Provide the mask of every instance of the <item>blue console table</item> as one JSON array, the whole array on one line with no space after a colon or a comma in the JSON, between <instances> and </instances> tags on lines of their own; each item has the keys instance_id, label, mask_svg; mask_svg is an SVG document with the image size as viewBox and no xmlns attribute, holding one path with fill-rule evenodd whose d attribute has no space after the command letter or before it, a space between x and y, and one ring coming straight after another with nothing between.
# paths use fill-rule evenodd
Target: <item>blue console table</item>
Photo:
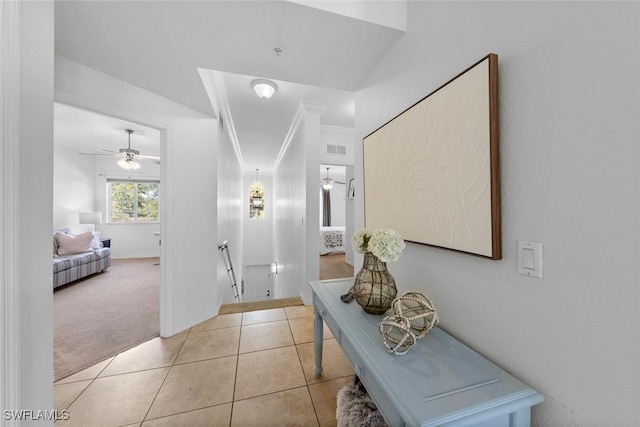
<instances>
[{"instance_id":1,"label":"blue console table","mask_svg":"<svg viewBox=\"0 0 640 427\"><path fill-rule=\"evenodd\" d=\"M543 396L437 327L432 330L403 356L387 353L378 330L378 324L384 316L376 316L365 313L355 301L345 305L340 299L353 283L353 278L309 282L313 292L313 303L315 314L314 326L315 370L318 375L322 372L322 325L324 321L330 329L368 391L390 426L500 426L521 427L530 426L530 408L544 400Z\"/></svg>"}]
</instances>

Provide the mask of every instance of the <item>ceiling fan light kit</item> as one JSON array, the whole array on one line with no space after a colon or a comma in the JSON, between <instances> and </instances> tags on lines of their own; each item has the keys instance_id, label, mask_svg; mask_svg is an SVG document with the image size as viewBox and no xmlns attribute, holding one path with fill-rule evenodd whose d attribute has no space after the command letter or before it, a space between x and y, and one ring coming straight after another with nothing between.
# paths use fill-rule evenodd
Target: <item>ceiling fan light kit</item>
<instances>
[{"instance_id":1,"label":"ceiling fan light kit","mask_svg":"<svg viewBox=\"0 0 640 427\"><path fill-rule=\"evenodd\" d=\"M127 156L120 159L119 159L117 163L121 168L129 170L134 170L138 169L142 166L141 165L133 159Z\"/></svg>"},{"instance_id":2,"label":"ceiling fan light kit","mask_svg":"<svg viewBox=\"0 0 640 427\"><path fill-rule=\"evenodd\" d=\"M251 82L251 85L257 96L263 99L269 99L274 95L277 90L277 85L273 82L269 80L263 79L256 79Z\"/></svg>"},{"instance_id":3,"label":"ceiling fan light kit","mask_svg":"<svg viewBox=\"0 0 640 427\"><path fill-rule=\"evenodd\" d=\"M340 184L345 184L344 182L338 181L335 180L329 177L329 166L325 169L327 170L327 174L326 178L323 179L321 183L321 187L326 190L329 190L333 188L333 183Z\"/></svg>"},{"instance_id":4,"label":"ceiling fan light kit","mask_svg":"<svg viewBox=\"0 0 640 427\"><path fill-rule=\"evenodd\" d=\"M140 168L140 164L134 160L139 155L139 151L131 149L131 135L135 131L131 129L125 129L128 135L128 146L126 149L122 148L119 151L119 153L124 155L117 163L121 168L129 170L136 170Z\"/></svg>"},{"instance_id":5,"label":"ceiling fan light kit","mask_svg":"<svg viewBox=\"0 0 640 427\"><path fill-rule=\"evenodd\" d=\"M125 131L128 135L128 148L122 148L117 152L105 149L102 150L113 154L91 153L77 153L80 155L103 156L113 156L121 158L116 162L122 169L132 170L140 169L141 165L138 161L140 159L147 161L151 161L160 166L160 157L155 156L141 155L139 151L131 148L131 135L135 131L131 129L125 129Z\"/></svg>"}]
</instances>

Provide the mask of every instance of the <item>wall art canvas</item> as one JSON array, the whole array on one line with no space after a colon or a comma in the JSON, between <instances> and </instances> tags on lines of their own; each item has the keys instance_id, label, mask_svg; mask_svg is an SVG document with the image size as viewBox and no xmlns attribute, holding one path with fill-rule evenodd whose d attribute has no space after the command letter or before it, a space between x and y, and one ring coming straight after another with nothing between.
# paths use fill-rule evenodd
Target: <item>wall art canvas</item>
<instances>
[{"instance_id":1,"label":"wall art canvas","mask_svg":"<svg viewBox=\"0 0 640 427\"><path fill-rule=\"evenodd\" d=\"M498 127L498 59L496 54L490 54L367 136L363 140L365 225L369 229L394 228L408 241L445 248L494 259L501 259L501 232Z\"/></svg>"}]
</instances>

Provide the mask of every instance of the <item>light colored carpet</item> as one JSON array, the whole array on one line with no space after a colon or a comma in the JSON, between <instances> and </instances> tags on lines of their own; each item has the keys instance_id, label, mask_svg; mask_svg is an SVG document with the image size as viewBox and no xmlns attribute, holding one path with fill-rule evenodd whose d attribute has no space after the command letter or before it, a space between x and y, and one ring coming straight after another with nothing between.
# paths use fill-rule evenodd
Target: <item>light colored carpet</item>
<instances>
[{"instance_id":1,"label":"light colored carpet","mask_svg":"<svg viewBox=\"0 0 640 427\"><path fill-rule=\"evenodd\" d=\"M112 260L112 265L107 271L80 280L54 291L54 376L57 380L86 368L159 335L159 306L160 272L157 258Z\"/></svg>"}]
</instances>

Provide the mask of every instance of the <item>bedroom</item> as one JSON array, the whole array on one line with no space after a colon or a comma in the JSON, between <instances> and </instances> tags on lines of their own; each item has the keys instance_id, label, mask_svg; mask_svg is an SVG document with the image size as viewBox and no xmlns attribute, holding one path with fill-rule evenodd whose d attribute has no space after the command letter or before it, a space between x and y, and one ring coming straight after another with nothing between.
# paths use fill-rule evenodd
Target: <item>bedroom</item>
<instances>
[{"instance_id":1,"label":"bedroom","mask_svg":"<svg viewBox=\"0 0 640 427\"><path fill-rule=\"evenodd\" d=\"M350 248L345 232L346 228L346 207L349 200L347 197L347 189L348 185L346 175L346 171L347 167L334 165L320 164L320 183L319 198L320 212L319 216L320 220L320 225L319 252L321 256L346 253Z\"/></svg>"}]
</instances>

